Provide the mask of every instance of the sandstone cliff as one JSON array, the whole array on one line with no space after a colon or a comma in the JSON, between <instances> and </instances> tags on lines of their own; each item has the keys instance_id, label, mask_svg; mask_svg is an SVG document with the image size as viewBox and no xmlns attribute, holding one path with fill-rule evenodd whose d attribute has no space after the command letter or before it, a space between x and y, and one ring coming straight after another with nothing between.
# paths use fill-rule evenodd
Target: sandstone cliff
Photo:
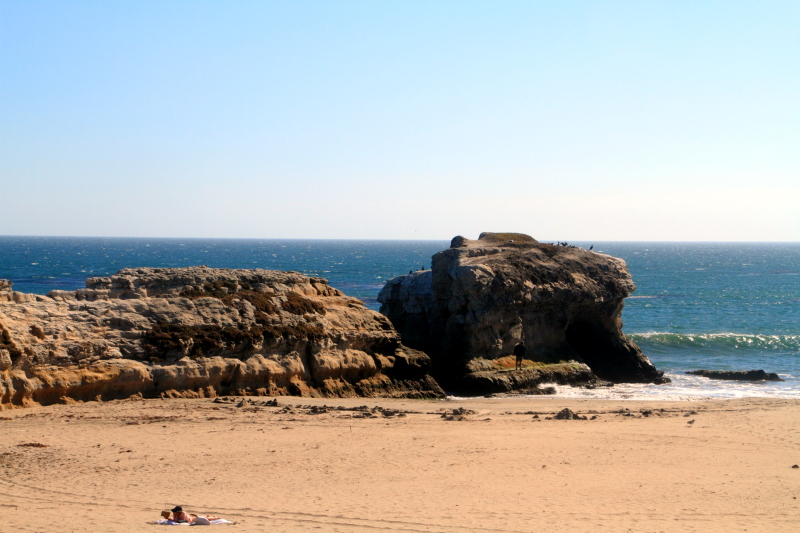
<instances>
[{"instance_id":1,"label":"sandstone cliff","mask_svg":"<svg viewBox=\"0 0 800 533\"><path fill-rule=\"evenodd\" d=\"M268 395L438 397L444 394L428 373L431 361L425 353L403 346L389 320L320 280L293 272L193 267L177 269L144 268L124 269L110 277L87 279L86 288L72 292L54 291L45 296L12 292L10 283L0 279L0 405L46 404L61 401L123 398L138 394L145 396L212 396L218 394L257 394Z\"/></svg>"},{"instance_id":2,"label":"sandstone cliff","mask_svg":"<svg viewBox=\"0 0 800 533\"><path fill-rule=\"evenodd\" d=\"M491 360L510 354L517 343L524 341L529 359L547 363L572 360L584 363L600 378L614 382L662 382L666 381L639 348L622 333L621 315L624 300L635 288L624 260L574 247L540 243L526 234L483 233L476 242L460 237L454 238L449 249L433 255L432 270L416 272L389 280L378 297L381 308L401 334L404 344L425 351L433 358L435 377L447 387L469 387L477 375L470 362L478 358Z\"/></svg>"}]
</instances>

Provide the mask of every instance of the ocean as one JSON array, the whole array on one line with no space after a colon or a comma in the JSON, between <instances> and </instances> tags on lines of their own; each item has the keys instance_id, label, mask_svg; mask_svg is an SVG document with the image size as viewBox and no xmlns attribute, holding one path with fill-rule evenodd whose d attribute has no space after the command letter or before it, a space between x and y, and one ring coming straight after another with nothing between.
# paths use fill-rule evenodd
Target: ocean
<instances>
[{"instance_id":1,"label":"ocean","mask_svg":"<svg viewBox=\"0 0 800 533\"><path fill-rule=\"evenodd\" d=\"M624 330L673 382L667 385L619 385L609 389L589 390L557 386L557 395L567 397L635 399L677 399L759 397L800 398L800 243L706 243L576 242L572 244L625 259L638 289L625 301ZM124 267L177 267L199 265L214 267L291 270L328 279L331 285L363 300L367 306L378 311L377 295L387 279L424 267L429 269L432 254L449 246L449 241L403 241L96 238L48 237L0 237L0 278L12 280L16 291L44 294L54 289L71 290L84 287L85 277L109 275ZM761 369L779 374L785 382L753 383L726 382L686 375L684 371L702 368L724 370Z\"/></svg>"}]
</instances>

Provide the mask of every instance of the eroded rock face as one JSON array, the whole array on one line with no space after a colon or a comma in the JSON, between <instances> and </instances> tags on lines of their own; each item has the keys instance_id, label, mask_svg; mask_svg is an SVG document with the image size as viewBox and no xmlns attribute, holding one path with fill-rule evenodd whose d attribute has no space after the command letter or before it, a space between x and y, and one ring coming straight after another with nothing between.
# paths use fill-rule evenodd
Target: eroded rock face
<instances>
[{"instance_id":1,"label":"eroded rock face","mask_svg":"<svg viewBox=\"0 0 800 533\"><path fill-rule=\"evenodd\" d=\"M388 396L405 397L442 396L442 390L428 374L431 361L425 353L401 345L398 334L386 317L364 307L361 302L329 286L324 279L307 277L295 272L217 269L195 267L176 269L145 268L120 270L115 276L87 279L87 288L72 292L54 291L44 296L13 292L9 283L0 283L0 405L49 404L57 401L123 398L133 395L212 396L219 394L239 394L331 396Z\"/></svg>"},{"instance_id":2,"label":"eroded rock face","mask_svg":"<svg viewBox=\"0 0 800 533\"><path fill-rule=\"evenodd\" d=\"M528 358L540 362L576 361L585 363L600 378L614 382L662 382L666 381L639 348L622 333L621 314L624 300L635 288L624 260L574 247L543 244L524 234L483 233L475 242L459 236L453 239L450 249L434 254L431 271L421 271L389 280L378 297L381 307L400 333L405 344L424 351L433 357L435 377L447 387L471 372L468 363L477 358L494 359L511 354L516 343L525 342Z\"/></svg>"}]
</instances>

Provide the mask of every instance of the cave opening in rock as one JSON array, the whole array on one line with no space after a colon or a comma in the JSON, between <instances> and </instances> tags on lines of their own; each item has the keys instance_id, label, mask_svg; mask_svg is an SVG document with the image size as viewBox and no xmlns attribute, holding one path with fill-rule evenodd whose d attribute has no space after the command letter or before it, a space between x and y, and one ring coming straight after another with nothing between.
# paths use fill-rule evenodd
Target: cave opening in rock
<instances>
[{"instance_id":1,"label":"cave opening in rock","mask_svg":"<svg viewBox=\"0 0 800 533\"><path fill-rule=\"evenodd\" d=\"M578 319L571 322L565 331L565 341L569 346L592 370L595 374L604 379L610 379L614 373L613 368L616 361L616 350L613 341L613 337L602 324L582 319Z\"/></svg>"}]
</instances>

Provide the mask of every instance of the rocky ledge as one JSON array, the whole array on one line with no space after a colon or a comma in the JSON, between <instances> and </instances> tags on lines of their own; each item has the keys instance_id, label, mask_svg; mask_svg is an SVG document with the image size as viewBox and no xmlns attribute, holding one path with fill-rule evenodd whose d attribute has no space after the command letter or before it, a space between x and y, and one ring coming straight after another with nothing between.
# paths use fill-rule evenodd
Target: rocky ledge
<instances>
[{"instance_id":1,"label":"rocky ledge","mask_svg":"<svg viewBox=\"0 0 800 533\"><path fill-rule=\"evenodd\" d=\"M291 272L217 269L195 267L175 269L148 268L124 269L109 277L88 278L85 289L74 291L53 291L46 296L12 292L10 283L0 279L0 406L123 398L135 395L200 397L224 394L334 396L442 397L442 390L429 374L431 361L425 353L402 345L398 334L386 317L363 306L361 302L328 285L326 280Z\"/></svg>"},{"instance_id":2,"label":"rocky ledge","mask_svg":"<svg viewBox=\"0 0 800 533\"><path fill-rule=\"evenodd\" d=\"M762 369L757 370L743 371L724 371L706 370L686 371L686 374L702 376L711 379L741 381L785 381L775 373L767 373Z\"/></svg>"},{"instance_id":3,"label":"rocky ledge","mask_svg":"<svg viewBox=\"0 0 800 533\"><path fill-rule=\"evenodd\" d=\"M513 357L508 356L493 360L478 358L470 360L467 364L467 372L462 379L462 384L458 388L471 394L523 393L532 395L551 394L556 392L552 385L568 385L589 388L612 386L612 383L599 379L586 364L573 361L558 363L540 363L525 361L521 369L514 370L515 362Z\"/></svg>"},{"instance_id":4,"label":"rocky ledge","mask_svg":"<svg viewBox=\"0 0 800 533\"><path fill-rule=\"evenodd\" d=\"M571 246L540 243L530 236L514 233L483 233L477 241L455 236L450 248L433 255L431 271L419 271L389 280L379 295L381 310L401 334L404 344L428 353L433 361L433 376L447 388L471 390L477 382L493 381L498 388L528 386L530 371L524 369L489 376L472 363L477 359L494 360L510 355L516 344L525 341L527 359L541 363L576 362L574 378L592 384L600 380L613 382L660 383L668 382L636 345L623 334L621 316L625 298L636 288L623 260Z\"/></svg>"}]
</instances>

